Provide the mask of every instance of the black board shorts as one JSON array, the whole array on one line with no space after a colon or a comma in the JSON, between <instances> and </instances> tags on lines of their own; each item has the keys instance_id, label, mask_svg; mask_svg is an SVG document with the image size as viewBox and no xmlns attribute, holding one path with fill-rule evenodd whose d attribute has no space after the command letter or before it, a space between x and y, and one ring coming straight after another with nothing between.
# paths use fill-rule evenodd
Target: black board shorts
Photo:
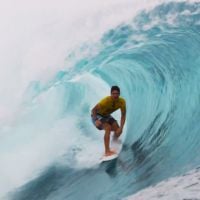
<instances>
[{"instance_id":1,"label":"black board shorts","mask_svg":"<svg viewBox=\"0 0 200 200\"><path fill-rule=\"evenodd\" d=\"M91 114L92 121L96 128L97 128L100 130L103 130L103 126L97 127L96 127L95 122L97 120L99 120L103 123L109 123L111 125L115 122L117 121L110 115L108 116L103 116L99 114L96 115L97 119L95 120L94 120Z\"/></svg>"}]
</instances>

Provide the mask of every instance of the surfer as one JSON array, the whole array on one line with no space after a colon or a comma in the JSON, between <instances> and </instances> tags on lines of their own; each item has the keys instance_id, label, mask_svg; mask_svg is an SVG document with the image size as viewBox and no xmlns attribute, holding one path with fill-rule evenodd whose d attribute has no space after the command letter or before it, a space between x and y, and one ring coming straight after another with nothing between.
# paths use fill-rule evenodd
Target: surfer
<instances>
[{"instance_id":1,"label":"surfer","mask_svg":"<svg viewBox=\"0 0 200 200\"><path fill-rule=\"evenodd\" d=\"M114 135L113 139L118 141L118 139L122 133L126 118L126 102L124 98L120 97L120 88L117 86L112 86L111 89L111 95L104 98L98 103L95 106L92 110L92 114L91 115L93 124L95 125L97 129L101 130L105 130L104 140L105 150L105 156L110 156L116 153L116 152L110 149L110 135L111 131L114 131ZM118 123L110 114L119 109L120 109L121 111L121 116L120 127Z\"/></svg>"}]
</instances>

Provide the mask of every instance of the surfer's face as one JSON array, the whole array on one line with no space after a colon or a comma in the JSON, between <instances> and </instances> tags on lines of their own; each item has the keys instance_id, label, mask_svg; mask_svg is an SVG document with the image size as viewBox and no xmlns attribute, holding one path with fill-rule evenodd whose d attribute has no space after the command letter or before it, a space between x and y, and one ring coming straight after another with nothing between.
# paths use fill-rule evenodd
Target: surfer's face
<instances>
[{"instance_id":1,"label":"surfer's face","mask_svg":"<svg viewBox=\"0 0 200 200\"><path fill-rule=\"evenodd\" d=\"M119 91L115 90L114 89L111 93L111 97L114 99L118 99L120 95Z\"/></svg>"}]
</instances>

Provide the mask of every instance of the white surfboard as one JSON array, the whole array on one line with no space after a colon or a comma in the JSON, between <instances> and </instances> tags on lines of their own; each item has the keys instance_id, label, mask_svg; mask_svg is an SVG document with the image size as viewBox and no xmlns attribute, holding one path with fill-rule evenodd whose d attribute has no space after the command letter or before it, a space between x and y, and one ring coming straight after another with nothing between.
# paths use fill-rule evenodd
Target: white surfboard
<instances>
[{"instance_id":1,"label":"white surfboard","mask_svg":"<svg viewBox=\"0 0 200 200\"><path fill-rule=\"evenodd\" d=\"M100 158L101 162L108 161L112 160L118 157L118 155L120 152L122 147L122 143L121 140L117 140L119 141L111 141L111 145L110 143L111 147L111 149L115 151L117 153L109 156L107 156L103 155L101 159Z\"/></svg>"},{"instance_id":2,"label":"white surfboard","mask_svg":"<svg viewBox=\"0 0 200 200\"><path fill-rule=\"evenodd\" d=\"M101 158L101 162L112 160L118 157L118 154L112 154L114 155L106 156L105 155Z\"/></svg>"}]
</instances>

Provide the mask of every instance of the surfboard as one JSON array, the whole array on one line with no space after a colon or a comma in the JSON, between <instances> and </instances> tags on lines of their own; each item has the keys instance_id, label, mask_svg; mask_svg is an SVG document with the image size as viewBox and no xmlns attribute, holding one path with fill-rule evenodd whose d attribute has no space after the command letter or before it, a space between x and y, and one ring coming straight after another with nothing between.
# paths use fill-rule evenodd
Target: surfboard
<instances>
[{"instance_id":1,"label":"surfboard","mask_svg":"<svg viewBox=\"0 0 200 200\"><path fill-rule=\"evenodd\" d=\"M118 157L118 154L114 154L110 156L105 156L105 155L101 158L101 162L112 160Z\"/></svg>"},{"instance_id":2,"label":"surfboard","mask_svg":"<svg viewBox=\"0 0 200 200\"><path fill-rule=\"evenodd\" d=\"M103 155L100 160L101 160L101 162L109 161L117 158L120 152L122 147L122 143L121 140L117 140L119 141L112 141L110 145L111 145L111 149L112 149L117 153L110 156L107 156Z\"/></svg>"}]
</instances>

